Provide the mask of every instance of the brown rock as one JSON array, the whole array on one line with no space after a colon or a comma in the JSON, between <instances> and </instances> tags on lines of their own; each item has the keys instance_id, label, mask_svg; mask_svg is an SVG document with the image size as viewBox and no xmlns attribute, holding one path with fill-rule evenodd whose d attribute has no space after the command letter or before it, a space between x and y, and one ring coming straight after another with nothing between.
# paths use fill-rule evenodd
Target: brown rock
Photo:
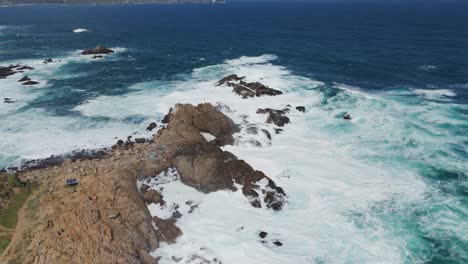
<instances>
[{"instance_id":1,"label":"brown rock","mask_svg":"<svg viewBox=\"0 0 468 264\"><path fill-rule=\"evenodd\" d=\"M272 193L277 194L276 187L271 179L259 171L255 171L244 160L238 160L236 156L231 153L222 150L217 146L207 142L200 132L208 132L219 137L232 136L234 125L230 119L219 112L215 113L214 107L208 104L201 104L196 107L189 105L177 105L171 116L171 121L166 128L161 130L155 135L154 142L163 149L162 154L167 161L176 168L180 175L182 182L203 192L208 192L226 189L234 189L233 181L244 186L243 192L251 201L256 200L257 202L251 202L254 207L262 207L256 190L260 188L256 182L263 180L271 182ZM276 205L284 203L284 192L280 194L265 196L264 202L269 207L275 209L281 209ZM230 129L219 129L223 127Z\"/></svg>"},{"instance_id":2,"label":"brown rock","mask_svg":"<svg viewBox=\"0 0 468 264\"><path fill-rule=\"evenodd\" d=\"M175 225L176 220L174 219L167 219L167 220L159 218L155 216L153 218L153 222L157 228L157 234L159 241L164 241L170 244L175 242L177 238L181 235L182 235L182 231Z\"/></svg>"},{"instance_id":3,"label":"brown rock","mask_svg":"<svg viewBox=\"0 0 468 264\"><path fill-rule=\"evenodd\" d=\"M147 204L151 204L151 203L164 205L165 204L162 194L161 194L155 190L152 189L147 191L143 193L143 199Z\"/></svg>"}]
</instances>

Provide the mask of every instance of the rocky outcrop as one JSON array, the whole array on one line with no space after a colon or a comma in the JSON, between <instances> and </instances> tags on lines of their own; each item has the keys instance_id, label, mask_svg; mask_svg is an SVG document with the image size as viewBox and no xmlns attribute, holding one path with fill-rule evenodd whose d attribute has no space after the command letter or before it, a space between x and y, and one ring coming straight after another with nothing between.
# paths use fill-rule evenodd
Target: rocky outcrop
<instances>
[{"instance_id":1,"label":"rocky outcrop","mask_svg":"<svg viewBox=\"0 0 468 264\"><path fill-rule=\"evenodd\" d=\"M171 168L176 169L182 182L203 192L209 192L223 190L236 190L238 185L251 205L258 208L263 207L279 210L285 205L286 195L282 188L262 172L255 170L248 164L231 153L223 150L218 146L233 143L233 135L238 129L234 122L210 104L201 104L197 106L178 104L170 114L168 126L158 131L152 141L147 141L137 144L130 137L109 149L98 154L76 159L52 157L48 160L32 162L16 171L18 177L23 182L34 182L38 186L27 207L34 216L26 229L14 240L0 259L0 263L105 263L157 263L148 253L157 249L161 242L173 243L182 232L176 225L176 219L182 215L176 211L168 220L151 216L147 208L147 204L156 204L162 206L166 203L161 192L144 185L137 189L137 182L150 180ZM80 183L76 186L70 187L65 186L65 180L74 178ZM209 133L215 137L216 141L208 142L201 133ZM196 209L196 203L191 210Z\"/></svg>"},{"instance_id":2,"label":"rocky outcrop","mask_svg":"<svg viewBox=\"0 0 468 264\"><path fill-rule=\"evenodd\" d=\"M277 110L268 108L264 108L264 109L261 108L257 110L257 114L267 114L268 116L266 122L267 123L275 124L276 125L280 127L282 127L290 122L290 119L285 114L289 112L289 108L285 108L281 110Z\"/></svg>"},{"instance_id":3,"label":"rocky outcrop","mask_svg":"<svg viewBox=\"0 0 468 264\"><path fill-rule=\"evenodd\" d=\"M239 77L234 74L226 77L217 82L217 86L225 85L233 88L233 92L241 96L245 99L251 97L268 96L272 96L281 95L282 93L281 91L273 89L258 82L250 82L250 83L243 81L246 77Z\"/></svg>"},{"instance_id":4,"label":"rocky outcrop","mask_svg":"<svg viewBox=\"0 0 468 264\"><path fill-rule=\"evenodd\" d=\"M96 47L91 49L85 50L80 53L83 55L92 55L107 54L114 53L114 51L101 45L99 45Z\"/></svg>"},{"instance_id":5,"label":"rocky outcrop","mask_svg":"<svg viewBox=\"0 0 468 264\"><path fill-rule=\"evenodd\" d=\"M232 144L234 140L232 135L240 130L235 123L210 104L206 103L196 106L196 107L189 104L180 104L176 105L176 110L172 111L164 118L164 122L170 122L173 120L177 120L182 122L187 125L192 127L201 132L209 133L215 137L217 145L223 145Z\"/></svg>"},{"instance_id":6,"label":"rocky outcrop","mask_svg":"<svg viewBox=\"0 0 468 264\"><path fill-rule=\"evenodd\" d=\"M176 168L180 175L182 182L203 192L208 192L226 189L235 190L234 182L243 186L242 191L254 207L262 207L262 204L275 210L280 210L285 202L285 194L283 190L275 185L273 181L260 171L256 171L244 161L239 159L230 152L224 151L214 144L207 141L199 132L208 132L218 138L232 138L232 134L237 130L232 120L218 111L211 104L201 104L197 106L178 104L172 113L168 126L158 132L153 140L160 149L160 153L166 161ZM265 182L264 186L259 182ZM211 122L208 117L212 117Z\"/></svg>"},{"instance_id":7,"label":"rocky outcrop","mask_svg":"<svg viewBox=\"0 0 468 264\"><path fill-rule=\"evenodd\" d=\"M217 86L221 86L226 84L235 82L239 82L245 79L245 76L241 77L239 77L235 74L232 74L222 79L216 83Z\"/></svg>"}]
</instances>

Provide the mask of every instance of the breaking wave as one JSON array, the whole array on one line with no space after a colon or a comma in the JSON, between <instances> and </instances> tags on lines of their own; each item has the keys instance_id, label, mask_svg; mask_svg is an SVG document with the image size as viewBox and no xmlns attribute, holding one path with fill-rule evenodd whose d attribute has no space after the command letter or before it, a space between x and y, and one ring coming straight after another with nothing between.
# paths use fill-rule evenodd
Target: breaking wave
<instances>
[{"instance_id":1,"label":"breaking wave","mask_svg":"<svg viewBox=\"0 0 468 264\"><path fill-rule=\"evenodd\" d=\"M176 181L163 182L164 196L168 203L184 204L191 200L198 205L190 214L183 205L182 216L176 223L184 233L174 245L163 244L153 255L161 258L160 263L174 263L174 258L187 260L194 256L209 260L217 259L225 263L422 263L447 258L459 260L468 259L465 249L468 242L466 218L468 210L460 194L467 185L466 138L467 120L461 113L468 110L466 106L445 102L413 99L417 97L453 97L451 90L406 90L402 92L366 92L357 87L336 83L331 85L295 74L285 67L275 64L275 54L227 60L220 64L198 68L174 81L155 80L131 85L126 94L98 96L74 108L76 115L59 117L32 110L10 116L0 130L2 158L10 161L22 157L38 157L84 148L106 146L135 131L144 131L144 124L160 120L174 104L208 102L221 105L224 112L237 123L242 124L242 131L236 137L236 145L223 148L246 160L256 169L263 171L287 191L289 203L280 213L251 207L241 193L221 191L205 195ZM216 81L230 74L245 76L250 81L257 81L284 92L281 96L242 99L226 87L215 87ZM291 122L277 135L274 126L265 123L265 117L255 113L258 108L283 108L289 104L293 107L289 115ZM270 132L273 140L243 133L246 124L257 126ZM258 236L259 231L267 231L272 238L283 241L282 247L260 242ZM172 209L151 205L150 212L162 218L170 217ZM294 110L296 106L306 106L305 114ZM257 140L261 145L245 144L251 139ZM343 114L350 114L352 121L343 120Z\"/></svg>"}]
</instances>

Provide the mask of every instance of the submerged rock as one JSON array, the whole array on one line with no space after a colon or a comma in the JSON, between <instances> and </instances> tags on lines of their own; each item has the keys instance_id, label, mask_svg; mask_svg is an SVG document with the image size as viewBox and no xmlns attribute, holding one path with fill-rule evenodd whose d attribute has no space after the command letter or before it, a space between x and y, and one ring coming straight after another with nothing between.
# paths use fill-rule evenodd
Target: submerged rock
<instances>
[{"instance_id":1,"label":"submerged rock","mask_svg":"<svg viewBox=\"0 0 468 264\"><path fill-rule=\"evenodd\" d=\"M99 45L96 47L91 49L85 50L80 53L83 55L92 55L105 54L109 54L114 52L114 51L101 45Z\"/></svg>"},{"instance_id":2,"label":"submerged rock","mask_svg":"<svg viewBox=\"0 0 468 264\"><path fill-rule=\"evenodd\" d=\"M304 113L306 110L307 109L303 106L297 106L296 109L297 110Z\"/></svg>"},{"instance_id":3,"label":"submerged rock","mask_svg":"<svg viewBox=\"0 0 468 264\"><path fill-rule=\"evenodd\" d=\"M31 85L35 85L39 84L39 82L31 80L29 80L24 82L23 81L22 85L31 86Z\"/></svg>"},{"instance_id":4,"label":"submerged rock","mask_svg":"<svg viewBox=\"0 0 468 264\"><path fill-rule=\"evenodd\" d=\"M352 118L350 114L345 114L343 117L344 120L351 120Z\"/></svg>"},{"instance_id":5,"label":"submerged rock","mask_svg":"<svg viewBox=\"0 0 468 264\"><path fill-rule=\"evenodd\" d=\"M15 101L10 98L4 98L4 103L9 103L7 104L11 103L15 103L17 101Z\"/></svg>"},{"instance_id":6,"label":"submerged rock","mask_svg":"<svg viewBox=\"0 0 468 264\"><path fill-rule=\"evenodd\" d=\"M32 80L27 76L25 76L21 78L18 82L24 82Z\"/></svg>"}]
</instances>

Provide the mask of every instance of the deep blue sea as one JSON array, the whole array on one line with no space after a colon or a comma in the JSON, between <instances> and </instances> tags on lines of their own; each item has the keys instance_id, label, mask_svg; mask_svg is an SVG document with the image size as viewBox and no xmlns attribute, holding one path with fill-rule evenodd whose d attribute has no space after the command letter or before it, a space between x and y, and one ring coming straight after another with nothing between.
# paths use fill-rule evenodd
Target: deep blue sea
<instances>
[{"instance_id":1,"label":"deep blue sea","mask_svg":"<svg viewBox=\"0 0 468 264\"><path fill-rule=\"evenodd\" d=\"M198 219L186 219L179 225L204 232L185 231L182 241L162 249L163 263L171 263L171 258L164 255L179 250L190 254L194 244L208 249L226 263L468 263L468 3L370 4L293 2L233 2L227 4L28 6L0 8L0 66L18 63L34 66L34 70L0 80L0 168L17 164L21 159L38 158L85 148L105 147L128 135L149 136L145 129L148 122L157 121L177 102L221 102L231 107L230 116L236 121L248 120L273 131L254 111L259 107L307 106L307 113L291 113L292 123L270 143L261 139L262 147L250 145L241 134L231 151L281 183L290 197L290 204L280 215L265 213L257 218L239 206L231 210L232 217L220 214L219 221L208 224L202 220L213 216L214 204L207 201ZM214 82L232 72L284 91L284 96L243 100L225 88L213 86ZM271 248L228 231L229 218L238 219L256 219L249 224L270 227L286 242L281 249ZM81 50L94 47L100 44L115 49L114 54L98 59L78 55ZM38 85L27 87L17 82L24 74L38 81ZM351 122L343 121L344 113L354 117ZM3 104L3 98L11 98L15 103ZM56 63L41 63L51 57ZM215 233L215 238L201 235Z\"/></svg>"}]
</instances>

